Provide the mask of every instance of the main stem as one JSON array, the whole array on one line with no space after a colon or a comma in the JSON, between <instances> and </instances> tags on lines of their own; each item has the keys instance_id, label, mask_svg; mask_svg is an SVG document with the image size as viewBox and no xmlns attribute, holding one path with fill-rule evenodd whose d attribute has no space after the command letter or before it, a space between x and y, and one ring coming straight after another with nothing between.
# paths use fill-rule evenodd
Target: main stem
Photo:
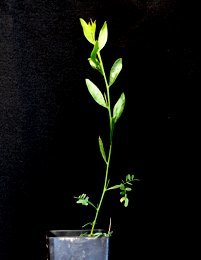
<instances>
[{"instance_id":1,"label":"main stem","mask_svg":"<svg viewBox=\"0 0 201 260\"><path fill-rule=\"evenodd\" d=\"M97 220L100 210L105 194L107 190L108 179L110 163L111 159L112 150L113 132L113 124L111 111L110 96L109 87L106 76L100 52L96 55L98 55L98 60L99 58L101 68L105 83L106 88L107 104L109 120L110 128L109 127L110 135L110 142L108 156L106 163L106 168L104 184L100 200L96 209L96 213L94 219L92 223L92 227L90 232L90 236L92 236L94 231L94 230Z\"/></svg>"}]
</instances>

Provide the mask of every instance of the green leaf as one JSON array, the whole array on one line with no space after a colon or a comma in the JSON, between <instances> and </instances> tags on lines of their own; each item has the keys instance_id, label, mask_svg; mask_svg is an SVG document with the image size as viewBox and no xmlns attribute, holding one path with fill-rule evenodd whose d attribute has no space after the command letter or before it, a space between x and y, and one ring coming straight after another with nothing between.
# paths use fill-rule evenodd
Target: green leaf
<instances>
[{"instance_id":1,"label":"green leaf","mask_svg":"<svg viewBox=\"0 0 201 260\"><path fill-rule=\"evenodd\" d=\"M99 50L99 46L98 41L96 41L92 51L90 55L90 56L92 59L96 59L97 54Z\"/></svg>"},{"instance_id":2,"label":"green leaf","mask_svg":"<svg viewBox=\"0 0 201 260\"><path fill-rule=\"evenodd\" d=\"M99 66L98 65L93 59L89 58L88 59L88 60L92 68L95 69L100 70L98 68Z\"/></svg>"},{"instance_id":3,"label":"green leaf","mask_svg":"<svg viewBox=\"0 0 201 260\"><path fill-rule=\"evenodd\" d=\"M120 117L123 112L125 105L125 96L123 92L120 97L114 107L113 112L113 118L115 124Z\"/></svg>"},{"instance_id":4,"label":"green leaf","mask_svg":"<svg viewBox=\"0 0 201 260\"><path fill-rule=\"evenodd\" d=\"M105 152L103 143L101 138L99 135L99 146L101 154L106 164L107 164L107 161Z\"/></svg>"},{"instance_id":5,"label":"green leaf","mask_svg":"<svg viewBox=\"0 0 201 260\"><path fill-rule=\"evenodd\" d=\"M120 188L120 185L115 185L113 186L108 188L107 190L118 189Z\"/></svg>"},{"instance_id":6,"label":"green leaf","mask_svg":"<svg viewBox=\"0 0 201 260\"><path fill-rule=\"evenodd\" d=\"M120 200L121 203L125 201L125 197L122 197Z\"/></svg>"},{"instance_id":7,"label":"green leaf","mask_svg":"<svg viewBox=\"0 0 201 260\"><path fill-rule=\"evenodd\" d=\"M110 237L112 234L112 232L108 231L108 233L104 232L97 232L92 235L92 236L96 238L101 237Z\"/></svg>"},{"instance_id":8,"label":"green leaf","mask_svg":"<svg viewBox=\"0 0 201 260\"><path fill-rule=\"evenodd\" d=\"M125 186L122 182L120 185L120 188L121 190L125 190Z\"/></svg>"},{"instance_id":9,"label":"green leaf","mask_svg":"<svg viewBox=\"0 0 201 260\"><path fill-rule=\"evenodd\" d=\"M104 47L107 41L108 37L108 33L107 22L104 22L104 23L99 33L98 41L99 45L99 51Z\"/></svg>"},{"instance_id":10,"label":"green leaf","mask_svg":"<svg viewBox=\"0 0 201 260\"><path fill-rule=\"evenodd\" d=\"M94 100L100 105L106 108L107 108L106 103L103 96L101 92L98 88L93 82L88 79L84 80L86 81L86 84L89 91Z\"/></svg>"},{"instance_id":11,"label":"green leaf","mask_svg":"<svg viewBox=\"0 0 201 260\"><path fill-rule=\"evenodd\" d=\"M93 68L97 70L102 74L102 72L99 60L97 58L97 53L99 50L98 41L96 41L93 49L90 55L90 58L88 59L91 66Z\"/></svg>"},{"instance_id":12,"label":"green leaf","mask_svg":"<svg viewBox=\"0 0 201 260\"><path fill-rule=\"evenodd\" d=\"M119 74L122 69L122 58L120 58L116 60L113 65L110 71L109 84L110 87L115 81Z\"/></svg>"},{"instance_id":13,"label":"green leaf","mask_svg":"<svg viewBox=\"0 0 201 260\"><path fill-rule=\"evenodd\" d=\"M84 35L89 42L94 45L95 43L95 39L96 25L96 21L93 22L91 19L90 22L88 24L83 20L85 19L80 18L80 22L83 29L83 31Z\"/></svg>"},{"instance_id":14,"label":"green leaf","mask_svg":"<svg viewBox=\"0 0 201 260\"><path fill-rule=\"evenodd\" d=\"M92 235L97 238L103 236L103 233L101 232L97 232Z\"/></svg>"},{"instance_id":15,"label":"green leaf","mask_svg":"<svg viewBox=\"0 0 201 260\"><path fill-rule=\"evenodd\" d=\"M126 181L130 181L131 179L131 175L129 174L127 175L126 176Z\"/></svg>"},{"instance_id":16,"label":"green leaf","mask_svg":"<svg viewBox=\"0 0 201 260\"><path fill-rule=\"evenodd\" d=\"M132 184L130 183L129 182L137 180L133 177L135 176L133 175L128 174L126 177L126 181L128 184Z\"/></svg>"},{"instance_id":17,"label":"green leaf","mask_svg":"<svg viewBox=\"0 0 201 260\"><path fill-rule=\"evenodd\" d=\"M126 196L124 203L124 207L127 207L129 202L129 200Z\"/></svg>"},{"instance_id":18,"label":"green leaf","mask_svg":"<svg viewBox=\"0 0 201 260\"><path fill-rule=\"evenodd\" d=\"M89 202L89 197L85 194L83 194L77 197L74 197L78 200L75 202L78 204L81 204L85 206L88 206Z\"/></svg>"}]
</instances>

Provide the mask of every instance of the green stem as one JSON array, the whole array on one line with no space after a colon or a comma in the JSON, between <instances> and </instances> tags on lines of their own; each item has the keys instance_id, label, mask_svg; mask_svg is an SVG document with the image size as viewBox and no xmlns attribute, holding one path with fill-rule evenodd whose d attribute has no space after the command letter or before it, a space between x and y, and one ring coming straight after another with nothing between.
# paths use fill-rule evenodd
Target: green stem
<instances>
[{"instance_id":1,"label":"green stem","mask_svg":"<svg viewBox=\"0 0 201 260\"><path fill-rule=\"evenodd\" d=\"M109 152L107 165L106 170L104 185L101 197L97 208L96 211L95 217L92 223L92 226L90 234L92 237L94 230L97 220L99 213L102 203L105 193L107 190L108 175L109 171L110 160L111 156L112 146L111 144L110 147Z\"/></svg>"},{"instance_id":2,"label":"green stem","mask_svg":"<svg viewBox=\"0 0 201 260\"><path fill-rule=\"evenodd\" d=\"M107 106L109 115L110 129L110 143L112 142L113 130L113 123L111 111L110 93L109 88L109 84L108 84L104 68L102 60L100 53L100 52L97 54L99 59L101 68L103 75L106 87L107 102Z\"/></svg>"},{"instance_id":3,"label":"green stem","mask_svg":"<svg viewBox=\"0 0 201 260\"><path fill-rule=\"evenodd\" d=\"M106 168L104 184L103 189L100 200L96 209L96 213L94 219L92 223L92 227L91 229L90 236L92 236L96 225L97 220L100 210L105 194L105 193L107 190L108 179L110 163L112 151L113 130L113 123L111 111L110 95L109 88L109 84L108 84L104 68L100 53L100 52L97 54L100 62L100 64L104 79L106 88L107 104L108 112L110 127L110 143L108 156L106 164Z\"/></svg>"}]
</instances>

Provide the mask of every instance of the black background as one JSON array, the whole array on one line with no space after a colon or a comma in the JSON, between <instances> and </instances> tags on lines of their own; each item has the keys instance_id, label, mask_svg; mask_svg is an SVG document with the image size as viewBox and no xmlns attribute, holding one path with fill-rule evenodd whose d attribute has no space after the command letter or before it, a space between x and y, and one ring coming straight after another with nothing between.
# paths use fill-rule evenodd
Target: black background
<instances>
[{"instance_id":1,"label":"black background","mask_svg":"<svg viewBox=\"0 0 201 260\"><path fill-rule=\"evenodd\" d=\"M126 209L119 205L118 193L108 195L105 201L105 207L99 222L100 227L107 228L111 217L114 234L111 240L111 259L142 259L146 255L161 259L177 247L177 240L182 227L182 209L185 198L185 191L182 185L183 174L181 157L186 160L185 147L183 141L184 131L178 127L178 111L185 117L187 125L190 120L193 110L189 104L192 99L193 90L200 71L200 54L198 36L198 17L196 13L196 7L181 5L175 0L158 1L100 0L59 0L40 1L36 0L2 0L0 4L0 259L45 259L45 232L50 229L78 229L87 221L92 211L76 205L73 196L86 193L95 200L99 194L103 167L98 151L97 138L99 134L104 136L106 128L105 113L90 97L86 89L84 79L89 78L100 86L102 82L96 71L91 71L87 59L92 48L82 35L79 18L96 20L98 29L107 20L109 33L108 42L102 53L107 72L117 58L123 57L123 69L112 91L115 99L124 91L126 96L126 107L115 133L113 160L112 167L114 182L118 182L126 173L133 173L141 180L136 183L134 191L130 197L130 206ZM172 240L167 240L171 233Z\"/></svg>"}]
</instances>

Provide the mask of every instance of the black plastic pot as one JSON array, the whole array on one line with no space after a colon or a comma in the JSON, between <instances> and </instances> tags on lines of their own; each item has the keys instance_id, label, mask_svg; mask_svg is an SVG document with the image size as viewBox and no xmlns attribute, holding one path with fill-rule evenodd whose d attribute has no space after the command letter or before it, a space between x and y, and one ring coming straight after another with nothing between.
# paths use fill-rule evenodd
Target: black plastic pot
<instances>
[{"instance_id":1,"label":"black plastic pot","mask_svg":"<svg viewBox=\"0 0 201 260\"><path fill-rule=\"evenodd\" d=\"M88 231L78 230L52 230L48 232L47 237L48 259L51 260L84 260L82 259L89 260L108 260L109 254L109 237L95 237L79 236Z\"/></svg>"}]
</instances>

